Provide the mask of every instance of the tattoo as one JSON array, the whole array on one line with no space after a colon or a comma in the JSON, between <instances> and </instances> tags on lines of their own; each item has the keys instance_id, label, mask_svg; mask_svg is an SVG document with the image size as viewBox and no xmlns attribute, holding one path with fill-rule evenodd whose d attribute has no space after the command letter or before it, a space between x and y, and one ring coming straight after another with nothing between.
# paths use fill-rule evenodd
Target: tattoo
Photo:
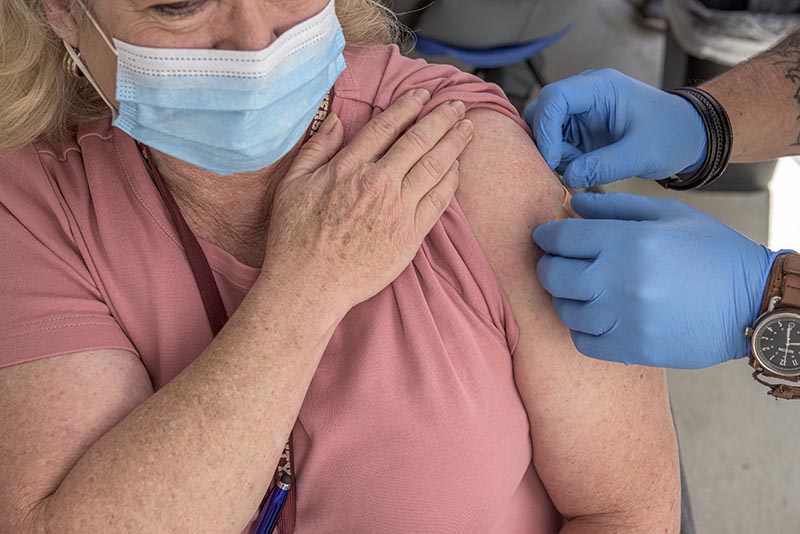
<instances>
[{"instance_id":1,"label":"tattoo","mask_svg":"<svg viewBox=\"0 0 800 534\"><path fill-rule=\"evenodd\" d=\"M793 97L800 108L800 29L798 29L774 47L762 54L762 58L770 60L775 66L787 69L784 76L795 88ZM800 146L800 132L799 131L793 146ZM797 122L800 123L800 113L796 118Z\"/></svg>"}]
</instances>

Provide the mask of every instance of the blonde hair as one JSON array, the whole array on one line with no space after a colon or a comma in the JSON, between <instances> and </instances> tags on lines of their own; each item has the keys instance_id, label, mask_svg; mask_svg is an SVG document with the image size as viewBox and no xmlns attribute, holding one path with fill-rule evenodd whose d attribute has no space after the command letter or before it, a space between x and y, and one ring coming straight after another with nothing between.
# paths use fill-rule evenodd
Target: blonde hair
<instances>
[{"instance_id":1,"label":"blonde hair","mask_svg":"<svg viewBox=\"0 0 800 534\"><path fill-rule=\"evenodd\" d=\"M41 0L0 0L0 150L15 147L39 138L56 142L72 137L81 121L108 115L109 110L92 87L85 79L76 79L66 73L62 66L65 50L63 43L48 23ZM336 9L349 47L380 43L389 44L398 38L398 26L394 14L377 0L336 0Z\"/></svg>"}]
</instances>

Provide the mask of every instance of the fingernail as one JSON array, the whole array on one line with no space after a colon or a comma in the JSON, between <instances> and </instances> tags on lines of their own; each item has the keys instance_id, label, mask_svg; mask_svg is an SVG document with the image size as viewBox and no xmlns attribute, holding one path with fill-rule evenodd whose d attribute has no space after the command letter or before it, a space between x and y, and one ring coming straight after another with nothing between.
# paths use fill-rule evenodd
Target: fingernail
<instances>
[{"instance_id":1,"label":"fingernail","mask_svg":"<svg viewBox=\"0 0 800 534\"><path fill-rule=\"evenodd\" d=\"M412 96L413 96L424 103L426 103L431 99L431 94L428 90L424 89L417 89L412 92Z\"/></svg>"},{"instance_id":2,"label":"fingernail","mask_svg":"<svg viewBox=\"0 0 800 534\"><path fill-rule=\"evenodd\" d=\"M326 119L320 127L319 132L323 134L327 134L331 133L339 121L338 116L332 112Z\"/></svg>"},{"instance_id":3,"label":"fingernail","mask_svg":"<svg viewBox=\"0 0 800 534\"><path fill-rule=\"evenodd\" d=\"M455 101L451 101L447 103L458 111L460 115L464 114L466 109L465 105L462 101L456 100Z\"/></svg>"},{"instance_id":4,"label":"fingernail","mask_svg":"<svg viewBox=\"0 0 800 534\"><path fill-rule=\"evenodd\" d=\"M474 126L471 120L466 119L461 121L456 125L456 129L460 132L466 135L470 135L474 130Z\"/></svg>"}]
</instances>

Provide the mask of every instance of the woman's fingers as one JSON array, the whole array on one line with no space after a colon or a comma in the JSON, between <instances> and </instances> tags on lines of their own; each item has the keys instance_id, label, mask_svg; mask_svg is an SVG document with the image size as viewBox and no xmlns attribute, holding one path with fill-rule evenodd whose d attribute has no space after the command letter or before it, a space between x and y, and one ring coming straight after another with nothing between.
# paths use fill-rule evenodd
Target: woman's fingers
<instances>
[{"instance_id":1,"label":"woman's fingers","mask_svg":"<svg viewBox=\"0 0 800 534\"><path fill-rule=\"evenodd\" d=\"M413 258L424 238L451 203L459 182L457 159L472 137L472 123L468 120L454 127L464 117L464 104L451 103L438 108L401 136L417 118L431 95L425 91L405 96L365 126L352 142L337 153L343 134L342 123L332 114L320 130L300 151L289 174L276 193L267 248L275 272L287 272L302 264L309 282L332 288L353 305L373 296L397 277Z\"/></svg>"},{"instance_id":2,"label":"woman's fingers","mask_svg":"<svg viewBox=\"0 0 800 534\"><path fill-rule=\"evenodd\" d=\"M466 109L464 103L460 101L449 101L439 106L414 125L392 146L381 160L381 165L390 171L390 175L403 177L430 151L437 145L464 116ZM438 174L443 175L453 162L454 158L449 161L435 162L443 164Z\"/></svg>"},{"instance_id":3,"label":"woman's fingers","mask_svg":"<svg viewBox=\"0 0 800 534\"><path fill-rule=\"evenodd\" d=\"M456 124L454 128L448 127L445 131L445 135L429 152L413 163L413 166L402 181L402 195L405 200L415 205L436 185L451 168L473 137L473 124L469 119L464 119Z\"/></svg>"},{"instance_id":4,"label":"woman's fingers","mask_svg":"<svg viewBox=\"0 0 800 534\"><path fill-rule=\"evenodd\" d=\"M344 129L341 121L335 113L331 113L322 124L316 134L304 144L296 157L286 178L290 180L292 176L301 176L314 173L318 169L329 162L336 154L341 147L344 137Z\"/></svg>"},{"instance_id":5,"label":"woman's fingers","mask_svg":"<svg viewBox=\"0 0 800 534\"><path fill-rule=\"evenodd\" d=\"M404 95L388 108L365 125L342 152L340 157L347 158L354 158L360 161L374 162L380 159L395 142L402 132L417 119L424 106L431 98L431 93L423 89L417 89Z\"/></svg>"},{"instance_id":6,"label":"woman's fingers","mask_svg":"<svg viewBox=\"0 0 800 534\"><path fill-rule=\"evenodd\" d=\"M416 231L418 236L425 237L430 231L450 204L458 187L459 181L459 162L455 161L449 170L439 182L423 196L417 207L415 217Z\"/></svg>"}]
</instances>

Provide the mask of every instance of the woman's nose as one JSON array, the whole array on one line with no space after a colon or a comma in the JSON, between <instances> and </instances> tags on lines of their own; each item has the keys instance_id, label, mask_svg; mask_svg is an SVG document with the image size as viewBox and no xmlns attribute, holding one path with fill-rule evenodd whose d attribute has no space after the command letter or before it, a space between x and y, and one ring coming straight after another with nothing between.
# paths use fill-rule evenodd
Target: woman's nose
<instances>
[{"instance_id":1,"label":"woman's nose","mask_svg":"<svg viewBox=\"0 0 800 534\"><path fill-rule=\"evenodd\" d=\"M260 50L269 46L276 38L280 31L281 19L281 13L273 7L269 7L271 3L260 1L244 1L240 2L232 2L233 6L221 22L224 26L217 29L217 39L214 45L215 49L249 51Z\"/></svg>"}]
</instances>

